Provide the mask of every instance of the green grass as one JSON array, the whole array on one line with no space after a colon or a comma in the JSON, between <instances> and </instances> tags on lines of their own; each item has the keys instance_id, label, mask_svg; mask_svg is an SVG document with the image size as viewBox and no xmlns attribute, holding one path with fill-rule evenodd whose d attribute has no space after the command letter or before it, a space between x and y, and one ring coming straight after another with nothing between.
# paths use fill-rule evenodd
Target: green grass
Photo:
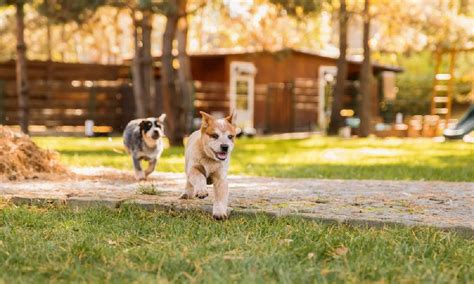
<instances>
[{"instance_id":1,"label":"green grass","mask_svg":"<svg viewBox=\"0 0 474 284\"><path fill-rule=\"evenodd\" d=\"M434 229L418 228L359 229L340 225L326 225L296 218L271 218L261 215L253 217L234 215L227 222L214 222L209 215L196 212L178 213L148 212L129 205L115 210L100 208L75 211L64 208L17 207L4 204L0 214L0 282L10 283L69 282L153 283L158 282L221 283L231 282L252 283L282 282L287 283L307 283L346 282L353 283L381 281L396 283L468 283L474 281L474 241L461 238L452 233L444 233Z\"/></svg>"},{"instance_id":2,"label":"green grass","mask_svg":"<svg viewBox=\"0 0 474 284\"><path fill-rule=\"evenodd\" d=\"M437 143L430 139L360 139L350 140L314 136L308 139L292 140L279 140L268 138L244 139L238 140L232 159L230 174L239 174L261 176L342 179L373 179L418 180L474 181L474 144L459 142ZM131 160L123 151L121 138L76 138L38 137L33 139L43 147L58 150L61 154L61 158L66 164L76 166L107 166L122 169L132 169ZM158 166L158 171L183 172L184 165L183 148L175 147L165 150Z\"/></svg>"},{"instance_id":3,"label":"green grass","mask_svg":"<svg viewBox=\"0 0 474 284\"><path fill-rule=\"evenodd\" d=\"M76 211L64 208L16 207L5 203L0 212L0 282L128 282L253 283L323 283L344 282L472 283L474 279L474 240L428 228L356 228L343 225L328 225L298 218L271 218L261 215L253 217L233 214L227 222L216 222L207 214L196 212L147 212L132 206L124 206L115 210L99 208ZM231 173L261 176L367 179L474 181L474 145L460 142L436 143L428 139L367 139L347 140L315 136L308 139L296 140L279 140L264 138L239 140L232 158ZM130 158L124 153L120 138L62 138L36 137L35 141L42 147L59 150L63 163L74 166L105 166L128 170L132 168ZM183 147L166 149L158 167L159 171L183 172ZM142 194L153 193L150 188L142 188Z\"/></svg>"},{"instance_id":4,"label":"green grass","mask_svg":"<svg viewBox=\"0 0 474 284\"><path fill-rule=\"evenodd\" d=\"M141 184L138 186L137 193L147 195L158 195L159 193L159 191L157 189L155 184Z\"/></svg>"}]
</instances>

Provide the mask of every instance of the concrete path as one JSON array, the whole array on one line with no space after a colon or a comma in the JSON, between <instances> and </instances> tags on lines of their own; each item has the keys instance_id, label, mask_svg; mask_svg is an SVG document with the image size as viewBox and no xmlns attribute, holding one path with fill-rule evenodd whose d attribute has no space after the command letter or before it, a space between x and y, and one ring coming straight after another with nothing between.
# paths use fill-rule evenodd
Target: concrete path
<instances>
[{"instance_id":1,"label":"concrete path","mask_svg":"<svg viewBox=\"0 0 474 284\"><path fill-rule=\"evenodd\" d=\"M230 180L230 205L235 212L263 212L274 215L298 215L326 221L347 223L357 225L380 226L386 224L419 225L435 226L444 229L457 231L470 236L474 236L474 183L460 182L444 182L345 180L290 179L232 176ZM76 168L72 177L44 177L32 180L13 182L0 182L0 196L11 199L18 203L53 202L64 202L72 206L90 206L99 204L118 208L123 202L134 202L148 208L170 208L179 210L193 208L210 210L212 202L212 188L209 188L210 196L203 200L179 200L185 182L183 174L167 173L154 173L147 182L139 183L134 180L131 172L104 168ZM154 184L158 191L158 195L145 195L138 192L139 186Z\"/></svg>"}]
</instances>

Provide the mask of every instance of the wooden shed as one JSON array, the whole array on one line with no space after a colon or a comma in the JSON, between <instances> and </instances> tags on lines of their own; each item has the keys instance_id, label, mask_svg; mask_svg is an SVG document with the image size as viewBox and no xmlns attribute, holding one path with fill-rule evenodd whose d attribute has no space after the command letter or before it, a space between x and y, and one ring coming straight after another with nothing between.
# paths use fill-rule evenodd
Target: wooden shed
<instances>
[{"instance_id":1,"label":"wooden shed","mask_svg":"<svg viewBox=\"0 0 474 284\"><path fill-rule=\"evenodd\" d=\"M332 88L335 82L337 58L291 49L286 49L276 52L251 52L231 53L191 54L192 75L195 82L195 92L194 105L197 113L201 110L219 115L227 114L231 110L235 110L237 114L237 122L239 126L255 128L259 133L270 133L300 131L309 131L326 128L330 112ZM395 88L394 80L386 80L395 76L385 76L403 71L396 67L373 64L373 72L376 79L373 89L373 107L372 112L376 118L379 114L379 106L382 99ZM346 94L344 101L345 114L358 116L358 80L361 62L349 61L348 74L346 85Z\"/></svg>"},{"instance_id":2,"label":"wooden shed","mask_svg":"<svg viewBox=\"0 0 474 284\"><path fill-rule=\"evenodd\" d=\"M201 110L223 117L234 109L237 113L237 124L244 128L254 128L260 133L275 133L324 129L327 125L332 98L332 87L335 81L337 59L312 53L289 49L276 52L252 52L230 53L190 54L194 88L194 115L197 119ZM129 120L133 119L135 114L133 94L131 86L131 72L129 64L113 65L28 61L28 73L30 88L30 120L32 132L71 133L84 133L84 124L86 120L94 120L96 132L120 132ZM15 61L0 63L0 124L18 125L18 111L15 81ZM400 68L379 65L375 64L373 70L376 80L373 89L373 115L378 116L380 101L385 98L394 96L394 72L401 72ZM346 94L344 100L345 116L357 115L359 62L349 61L348 76L346 83ZM159 58L155 72L158 103L157 114L162 110L160 81Z\"/></svg>"}]
</instances>

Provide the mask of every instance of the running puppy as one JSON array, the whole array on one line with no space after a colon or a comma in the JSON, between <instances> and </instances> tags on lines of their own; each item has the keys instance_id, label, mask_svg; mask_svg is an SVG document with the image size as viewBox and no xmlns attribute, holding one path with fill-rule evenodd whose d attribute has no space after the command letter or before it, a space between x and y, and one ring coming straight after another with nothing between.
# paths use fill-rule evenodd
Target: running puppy
<instances>
[{"instance_id":1,"label":"running puppy","mask_svg":"<svg viewBox=\"0 0 474 284\"><path fill-rule=\"evenodd\" d=\"M152 173L163 151L164 122L167 114L162 114L157 118L152 117L143 119L136 119L129 122L126 127L123 134L124 144L128 152L132 157L135 175L138 180L145 180L147 176ZM140 164L141 159L149 162L147 170L143 171Z\"/></svg>"},{"instance_id":2,"label":"running puppy","mask_svg":"<svg viewBox=\"0 0 474 284\"><path fill-rule=\"evenodd\" d=\"M233 122L233 114L222 119L216 119L210 115L201 111L202 119L201 129L192 133L186 146L185 155L185 168L187 180L185 190L181 197L183 199L190 199L195 197L202 198L208 197L207 184L213 184L214 192L213 213L213 217L218 220L227 219L228 189L227 172L230 161L230 155L234 146L234 140L236 133L236 128Z\"/></svg>"}]
</instances>

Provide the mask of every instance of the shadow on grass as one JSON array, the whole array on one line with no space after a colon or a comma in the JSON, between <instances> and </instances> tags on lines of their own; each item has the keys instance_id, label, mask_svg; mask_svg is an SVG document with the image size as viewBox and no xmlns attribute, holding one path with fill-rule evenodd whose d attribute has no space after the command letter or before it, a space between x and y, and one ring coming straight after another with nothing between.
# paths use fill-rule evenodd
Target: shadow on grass
<instances>
[{"instance_id":1,"label":"shadow on grass","mask_svg":"<svg viewBox=\"0 0 474 284\"><path fill-rule=\"evenodd\" d=\"M333 179L345 179L398 180L419 180L442 181L474 181L474 169L468 166L432 167L427 167L423 165L398 165L394 164L368 165L353 165L331 164L276 164L268 165L253 163L241 167L243 168L234 167L235 171L231 171L232 173L263 176L268 176L288 178L310 178Z\"/></svg>"}]
</instances>

